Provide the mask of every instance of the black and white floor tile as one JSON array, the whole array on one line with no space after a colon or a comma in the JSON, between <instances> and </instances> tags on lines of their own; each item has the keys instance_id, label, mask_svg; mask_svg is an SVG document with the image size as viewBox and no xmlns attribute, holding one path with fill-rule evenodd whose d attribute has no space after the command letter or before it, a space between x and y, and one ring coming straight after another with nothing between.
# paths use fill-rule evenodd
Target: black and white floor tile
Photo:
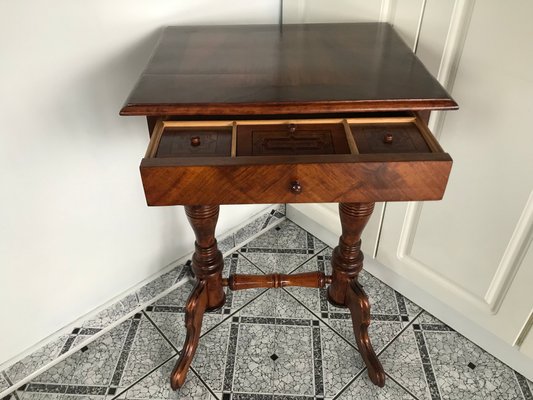
<instances>
[{"instance_id":1,"label":"black and white floor tile","mask_svg":"<svg viewBox=\"0 0 533 400\"><path fill-rule=\"evenodd\" d=\"M208 400L217 398L202 381L198 376L196 372L191 370L183 387L177 392L172 391L169 384L169 376L178 357L173 357L133 386L119 395L117 399L138 400L169 399L203 399Z\"/></svg>"},{"instance_id":2,"label":"black and white floor tile","mask_svg":"<svg viewBox=\"0 0 533 400\"><path fill-rule=\"evenodd\" d=\"M19 380L33 372L38 370L52 361L60 355L62 350L68 342L69 337L68 335L64 335L45 345L30 355L24 358L10 367L5 372L6 375L12 383L18 382Z\"/></svg>"},{"instance_id":3,"label":"black and white floor tile","mask_svg":"<svg viewBox=\"0 0 533 400\"><path fill-rule=\"evenodd\" d=\"M329 306L324 289L293 288L226 292L227 300L223 308L205 315L200 343L185 385L177 393L170 390L169 376L184 340L184 306L194 281L189 282L165 296L31 381L12 395L13 399L103 400L116 398L137 400L198 399L238 400L341 399L417 400L494 399L533 400L532 383L369 274L363 271L359 279L370 298L372 319L370 336L387 373L386 386L382 388L375 387L370 381L354 340L348 310ZM296 273L319 270L330 273L331 249L290 221L284 221L225 258L224 277L234 273ZM103 312L51 346L58 353L74 346L110 319L116 318L113 312ZM148 297L171 286L161 280L143 291ZM181 268L179 272L168 275L165 279L173 281L187 273L188 268ZM136 302L132 299L117 307L117 315ZM10 384L3 372L0 376L0 387Z\"/></svg>"},{"instance_id":4,"label":"black and white floor tile","mask_svg":"<svg viewBox=\"0 0 533 400\"><path fill-rule=\"evenodd\" d=\"M245 243L254 237L257 233L274 224L285 216L285 205L278 205L268 213L263 215L247 224L243 227L233 234L235 244L240 245ZM224 253L223 249L220 250Z\"/></svg>"},{"instance_id":5,"label":"black and white floor tile","mask_svg":"<svg viewBox=\"0 0 533 400\"><path fill-rule=\"evenodd\" d=\"M0 373L0 391L3 391L9 388L10 386L10 384L6 377L4 373Z\"/></svg>"},{"instance_id":6,"label":"black and white floor tile","mask_svg":"<svg viewBox=\"0 0 533 400\"><path fill-rule=\"evenodd\" d=\"M45 394L57 394L73 396L87 396L91 399L100 399L111 398L159 366L169 358L176 354L175 350L143 313L139 313L134 316L72 355L51 368L21 388L16 393L20 399L46 398Z\"/></svg>"},{"instance_id":7,"label":"black and white floor tile","mask_svg":"<svg viewBox=\"0 0 533 400\"><path fill-rule=\"evenodd\" d=\"M183 275L184 269L184 265L179 265L168 272L158 277L145 285L138 290L136 294L140 302L146 302L150 300L155 297L163 291L169 288L177 282Z\"/></svg>"},{"instance_id":8,"label":"black and white floor tile","mask_svg":"<svg viewBox=\"0 0 533 400\"><path fill-rule=\"evenodd\" d=\"M126 315L139 306L139 301L136 295L132 293L115 303L111 306L101 311L93 317L83 322L82 325L85 328L97 328L102 329ZM177 271L181 270L181 265Z\"/></svg>"},{"instance_id":9,"label":"black and white floor tile","mask_svg":"<svg viewBox=\"0 0 533 400\"><path fill-rule=\"evenodd\" d=\"M289 273L313 256L325 248L325 244L289 220L284 220L280 224L269 230L259 237L253 240L241 248L239 251L258 268L265 273Z\"/></svg>"}]
</instances>

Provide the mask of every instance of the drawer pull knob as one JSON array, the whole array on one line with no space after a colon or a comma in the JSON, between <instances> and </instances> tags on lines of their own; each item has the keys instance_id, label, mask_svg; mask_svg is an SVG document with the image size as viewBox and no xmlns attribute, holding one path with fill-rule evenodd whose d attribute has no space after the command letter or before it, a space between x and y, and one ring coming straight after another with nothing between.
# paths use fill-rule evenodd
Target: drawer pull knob
<instances>
[{"instance_id":1,"label":"drawer pull knob","mask_svg":"<svg viewBox=\"0 0 533 400\"><path fill-rule=\"evenodd\" d=\"M191 138L191 146L193 146L195 147L200 145L201 143L200 138L199 136L195 136Z\"/></svg>"},{"instance_id":2,"label":"drawer pull knob","mask_svg":"<svg viewBox=\"0 0 533 400\"><path fill-rule=\"evenodd\" d=\"M296 129L296 125L294 124L289 124L288 127L288 129L290 133L294 133Z\"/></svg>"},{"instance_id":3,"label":"drawer pull knob","mask_svg":"<svg viewBox=\"0 0 533 400\"><path fill-rule=\"evenodd\" d=\"M383 141L386 144L391 144L393 141L393 135L389 133L387 134L385 134Z\"/></svg>"},{"instance_id":4,"label":"drawer pull knob","mask_svg":"<svg viewBox=\"0 0 533 400\"><path fill-rule=\"evenodd\" d=\"M296 194L300 194L302 191L302 187L299 181L292 181L290 187L291 191Z\"/></svg>"}]
</instances>

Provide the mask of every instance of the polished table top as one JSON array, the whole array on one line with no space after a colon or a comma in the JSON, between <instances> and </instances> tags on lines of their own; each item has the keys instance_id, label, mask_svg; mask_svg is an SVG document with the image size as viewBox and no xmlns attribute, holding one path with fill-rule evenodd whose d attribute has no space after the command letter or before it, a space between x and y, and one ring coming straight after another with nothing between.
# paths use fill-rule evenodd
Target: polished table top
<instances>
[{"instance_id":1,"label":"polished table top","mask_svg":"<svg viewBox=\"0 0 533 400\"><path fill-rule=\"evenodd\" d=\"M341 112L456 109L457 104L428 71L388 23L353 23L343 24L267 25L166 27L149 62L121 111L121 115L243 115L305 113L336 113Z\"/></svg>"}]
</instances>

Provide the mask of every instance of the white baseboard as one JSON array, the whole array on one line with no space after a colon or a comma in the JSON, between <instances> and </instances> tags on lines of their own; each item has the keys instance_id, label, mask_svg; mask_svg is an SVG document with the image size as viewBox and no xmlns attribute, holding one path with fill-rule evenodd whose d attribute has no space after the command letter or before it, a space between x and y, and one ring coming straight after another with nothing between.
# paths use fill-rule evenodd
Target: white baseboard
<instances>
[{"instance_id":1,"label":"white baseboard","mask_svg":"<svg viewBox=\"0 0 533 400\"><path fill-rule=\"evenodd\" d=\"M420 306L470 340L527 378L533 381L533 364L531 359L519 351L518 348L507 343L468 318L410 280L400 275L392 269L366 254L364 269L406 297ZM287 217L330 246L336 247L340 232L340 226L337 215L322 204L297 204L287 206Z\"/></svg>"}]
</instances>

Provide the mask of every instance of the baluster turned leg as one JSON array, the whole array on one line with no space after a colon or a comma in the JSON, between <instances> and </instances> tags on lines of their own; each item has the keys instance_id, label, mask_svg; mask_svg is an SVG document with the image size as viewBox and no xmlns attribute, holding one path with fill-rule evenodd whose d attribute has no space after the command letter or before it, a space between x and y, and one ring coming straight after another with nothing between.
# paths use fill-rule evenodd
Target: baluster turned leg
<instances>
[{"instance_id":1,"label":"baluster turned leg","mask_svg":"<svg viewBox=\"0 0 533 400\"><path fill-rule=\"evenodd\" d=\"M352 318L352 322L357 345L368 370L368 374L372 382L380 387L384 386L385 378L384 370L373 349L368 334L368 327L370 323L370 306L367 296L357 281L359 273L363 266L363 254L360 249L361 243L361 235L373 211L374 203L340 203L339 207L342 231L338 246L334 249L332 257L332 282L328 289L328 299L333 305L349 308Z\"/></svg>"},{"instance_id":2,"label":"baluster turned leg","mask_svg":"<svg viewBox=\"0 0 533 400\"><path fill-rule=\"evenodd\" d=\"M202 322L204 312L213 310L222 307L225 302L225 295L222 284L222 272L224 265L222 255L218 248L214 234L219 212L219 206L186 206L185 210L189 221L195 233L196 238L195 247L195 252L192 259L192 268L195 275L198 280L187 301L186 308L185 322L187 333L182 351L170 378L172 389L176 390L182 386L185 381L187 373L198 345Z\"/></svg>"}]
</instances>

